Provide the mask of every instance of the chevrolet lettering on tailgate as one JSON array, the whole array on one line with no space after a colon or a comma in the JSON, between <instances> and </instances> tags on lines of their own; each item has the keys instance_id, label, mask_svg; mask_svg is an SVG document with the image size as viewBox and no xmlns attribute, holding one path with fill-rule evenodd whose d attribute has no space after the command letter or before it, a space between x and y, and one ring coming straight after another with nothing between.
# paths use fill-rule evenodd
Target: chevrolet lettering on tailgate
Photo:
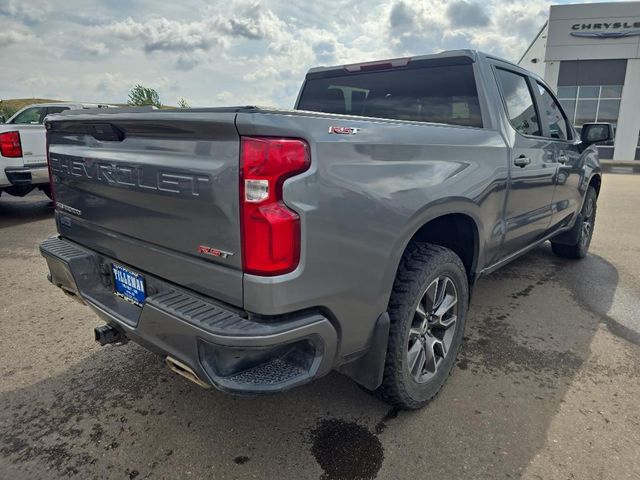
<instances>
[{"instance_id":1,"label":"chevrolet lettering on tailgate","mask_svg":"<svg viewBox=\"0 0 640 480\"><path fill-rule=\"evenodd\" d=\"M211 178L205 174L195 174L184 172L168 171L137 165L95 161L91 162L75 158L71 158L50 154L50 166L52 173L58 177L63 183L66 179L81 178L99 183L103 183L120 187L145 191L156 191L180 195L198 197L205 194Z\"/></svg>"}]
</instances>

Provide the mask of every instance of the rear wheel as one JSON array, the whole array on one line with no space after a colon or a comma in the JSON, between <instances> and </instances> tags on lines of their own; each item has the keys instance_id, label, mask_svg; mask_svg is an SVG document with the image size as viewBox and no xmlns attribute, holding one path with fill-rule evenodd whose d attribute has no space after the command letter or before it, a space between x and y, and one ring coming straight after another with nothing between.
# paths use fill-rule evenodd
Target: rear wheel
<instances>
[{"instance_id":1,"label":"rear wheel","mask_svg":"<svg viewBox=\"0 0 640 480\"><path fill-rule=\"evenodd\" d=\"M52 195L51 186L49 185L47 185L40 188L43 193L50 199L52 200Z\"/></svg>"},{"instance_id":2,"label":"rear wheel","mask_svg":"<svg viewBox=\"0 0 640 480\"><path fill-rule=\"evenodd\" d=\"M577 259L584 258L587 254L592 238L595 222L597 206L597 194L594 188L590 186L587 192L580 217L577 221L578 223L575 228L579 229L576 243L570 245L551 242L552 250L556 255L566 258Z\"/></svg>"},{"instance_id":3,"label":"rear wheel","mask_svg":"<svg viewBox=\"0 0 640 480\"><path fill-rule=\"evenodd\" d=\"M428 243L412 242L404 253L393 288L388 310L391 321L390 332L383 382L380 390L384 399L395 406L404 409L416 409L425 405L438 393L452 369L462 341L468 300L468 281L464 267L459 257L449 249Z\"/></svg>"}]
</instances>

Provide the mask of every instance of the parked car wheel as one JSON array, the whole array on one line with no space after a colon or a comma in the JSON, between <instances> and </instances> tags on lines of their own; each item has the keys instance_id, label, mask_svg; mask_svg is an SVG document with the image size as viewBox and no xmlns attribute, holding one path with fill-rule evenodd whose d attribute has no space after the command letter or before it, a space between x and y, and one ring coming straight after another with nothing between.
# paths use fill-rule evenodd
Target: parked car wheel
<instances>
[{"instance_id":1,"label":"parked car wheel","mask_svg":"<svg viewBox=\"0 0 640 480\"><path fill-rule=\"evenodd\" d=\"M50 199L52 200L52 193L50 184L45 186L41 187L41 191Z\"/></svg>"},{"instance_id":2,"label":"parked car wheel","mask_svg":"<svg viewBox=\"0 0 640 480\"><path fill-rule=\"evenodd\" d=\"M595 224L597 205L597 194L595 189L591 185L588 189L582 209L580 218L576 221L580 223L576 227L579 231L576 243L569 245L551 242L552 250L555 254L561 257L575 259L580 259L586 257L591 241Z\"/></svg>"},{"instance_id":3,"label":"parked car wheel","mask_svg":"<svg viewBox=\"0 0 640 480\"><path fill-rule=\"evenodd\" d=\"M411 242L407 248L402 258L394 284L388 308L391 324L383 381L380 390L384 399L394 406L405 409L416 409L425 405L438 393L452 369L462 343L469 295L468 281L465 269L460 259L453 251L440 246L419 242Z\"/></svg>"}]
</instances>

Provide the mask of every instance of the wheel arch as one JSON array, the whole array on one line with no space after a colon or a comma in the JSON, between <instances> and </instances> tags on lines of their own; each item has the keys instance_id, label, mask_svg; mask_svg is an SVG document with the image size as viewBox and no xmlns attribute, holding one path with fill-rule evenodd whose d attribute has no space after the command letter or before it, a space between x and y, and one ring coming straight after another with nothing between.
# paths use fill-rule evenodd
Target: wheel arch
<instances>
[{"instance_id":1,"label":"wheel arch","mask_svg":"<svg viewBox=\"0 0 640 480\"><path fill-rule=\"evenodd\" d=\"M465 268L470 285L472 284L478 260L479 234L477 225L473 218L467 214L463 213L449 213L437 217L430 220L421 226L412 236L407 244L414 241L419 241L439 245L450 249L460 257Z\"/></svg>"},{"instance_id":2,"label":"wheel arch","mask_svg":"<svg viewBox=\"0 0 640 480\"><path fill-rule=\"evenodd\" d=\"M602 182L602 176L600 172L595 172L590 178L588 186L590 186L594 187L597 196L599 196Z\"/></svg>"},{"instance_id":3,"label":"wheel arch","mask_svg":"<svg viewBox=\"0 0 640 480\"><path fill-rule=\"evenodd\" d=\"M469 282L469 295L471 295L481 252L482 225L477 214L477 205L470 202L455 200L456 204L444 201L434 208L426 208L419 214L415 216L403 235L399 235L399 240L387 265L387 276L389 280L384 287L384 294L388 303L401 259L410 243L417 240L434 243L449 248L461 257ZM342 366L339 370L372 391L380 386L385 362L389 329L389 317L386 310L378 319L374 328L369 352L355 361ZM452 231L462 231L463 235L455 236L456 245L447 240ZM445 210L441 207L445 204L455 208ZM433 235L436 230L442 234L439 238Z\"/></svg>"},{"instance_id":4,"label":"wheel arch","mask_svg":"<svg viewBox=\"0 0 640 480\"><path fill-rule=\"evenodd\" d=\"M466 270L470 286L474 284L482 255L481 238L483 238L483 225L480 219L477 205L469 200L457 198L449 200L442 200L436 205L424 209L416 215L403 235L399 236L399 241L389 267L391 280L386 291L389 295L399 266L401 258L411 241L422 241L439 245L449 248L457 254L462 260ZM444 209L445 204L450 208Z\"/></svg>"}]
</instances>

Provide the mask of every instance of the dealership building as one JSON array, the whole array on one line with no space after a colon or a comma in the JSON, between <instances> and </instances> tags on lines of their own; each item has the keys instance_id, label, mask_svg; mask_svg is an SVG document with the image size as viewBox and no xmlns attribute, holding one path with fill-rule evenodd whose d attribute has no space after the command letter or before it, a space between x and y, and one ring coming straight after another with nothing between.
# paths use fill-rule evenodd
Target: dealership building
<instances>
[{"instance_id":1,"label":"dealership building","mask_svg":"<svg viewBox=\"0 0 640 480\"><path fill-rule=\"evenodd\" d=\"M551 6L548 21L541 29L518 63L524 68L535 72L554 88L565 111L578 129L582 124L595 121L612 123L615 128L615 140L613 145L599 147L601 158L617 160L640 160L640 2L559 5Z\"/></svg>"}]
</instances>

